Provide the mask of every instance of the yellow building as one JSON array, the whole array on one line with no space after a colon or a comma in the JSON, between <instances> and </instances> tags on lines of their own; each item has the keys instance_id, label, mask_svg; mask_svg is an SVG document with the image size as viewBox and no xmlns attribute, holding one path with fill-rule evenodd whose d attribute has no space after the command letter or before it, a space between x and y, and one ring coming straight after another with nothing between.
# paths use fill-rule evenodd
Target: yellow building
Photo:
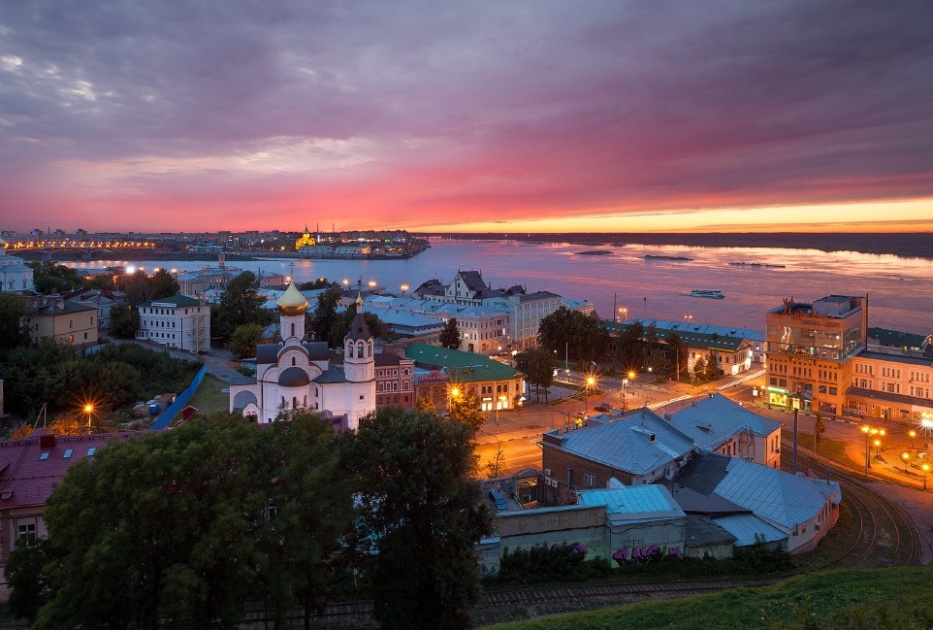
<instances>
[{"instance_id":1,"label":"yellow building","mask_svg":"<svg viewBox=\"0 0 933 630\"><path fill-rule=\"evenodd\" d=\"M852 378L852 358L866 348L867 330L867 308L863 297L830 295L808 303L785 300L783 305L768 312L766 318L767 384L765 394L767 402L773 405L842 414L845 404L845 395Z\"/></svg>"},{"instance_id":2,"label":"yellow building","mask_svg":"<svg viewBox=\"0 0 933 630\"><path fill-rule=\"evenodd\" d=\"M306 225L303 235L298 239L296 241L295 250L299 250L303 247L308 247L313 246L317 243L315 239L309 232Z\"/></svg>"},{"instance_id":3,"label":"yellow building","mask_svg":"<svg viewBox=\"0 0 933 630\"><path fill-rule=\"evenodd\" d=\"M52 338L80 348L97 345L98 341L97 310L95 306L70 303L59 297L43 297L33 301L27 312L31 337L36 341L43 339Z\"/></svg>"},{"instance_id":4,"label":"yellow building","mask_svg":"<svg viewBox=\"0 0 933 630\"><path fill-rule=\"evenodd\" d=\"M853 358L852 381L846 392L846 413L868 421L881 420L890 420L914 426L921 426L928 430L933 428L933 362L930 358L866 351Z\"/></svg>"}]
</instances>

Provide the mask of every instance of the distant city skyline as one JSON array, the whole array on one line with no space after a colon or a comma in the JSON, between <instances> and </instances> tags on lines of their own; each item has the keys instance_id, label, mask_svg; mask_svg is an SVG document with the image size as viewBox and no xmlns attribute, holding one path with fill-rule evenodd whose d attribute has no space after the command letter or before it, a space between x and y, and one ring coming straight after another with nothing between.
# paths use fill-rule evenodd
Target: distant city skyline
<instances>
[{"instance_id":1,"label":"distant city skyline","mask_svg":"<svg viewBox=\"0 0 933 630\"><path fill-rule=\"evenodd\" d=\"M415 232L892 232L933 231L933 48L928 45L933 6L927 0L906 0L893 5L856 0L740 2L734 0L582 3L555 0L453 4L416 0L262 4L213 0L195 3L87 3L79 7L48 1L3 2L0 34L0 229L172 232L327 229L405 229Z\"/></svg>"}]
</instances>

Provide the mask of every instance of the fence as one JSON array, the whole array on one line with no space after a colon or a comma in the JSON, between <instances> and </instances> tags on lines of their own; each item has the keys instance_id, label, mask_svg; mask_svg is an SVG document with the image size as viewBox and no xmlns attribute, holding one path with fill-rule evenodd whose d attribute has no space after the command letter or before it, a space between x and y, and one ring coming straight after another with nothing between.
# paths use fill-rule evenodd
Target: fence
<instances>
[{"instance_id":1,"label":"fence","mask_svg":"<svg viewBox=\"0 0 933 630\"><path fill-rule=\"evenodd\" d=\"M150 430L157 431L164 430L178 412L187 405L191 398L202 382L207 370L206 366L202 366L188 387L182 393L177 396L175 400L157 419Z\"/></svg>"}]
</instances>

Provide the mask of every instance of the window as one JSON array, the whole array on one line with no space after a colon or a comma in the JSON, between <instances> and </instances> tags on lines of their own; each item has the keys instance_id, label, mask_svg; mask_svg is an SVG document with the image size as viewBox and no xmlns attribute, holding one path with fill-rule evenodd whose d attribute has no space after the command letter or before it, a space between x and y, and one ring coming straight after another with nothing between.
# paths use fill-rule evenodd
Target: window
<instances>
[{"instance_id":1,"label":"window","mask_svg":"<svg viewBox=\"0 0 933 630\"><path fill-rule=\"evenodd\" d=\"M595 486L595 473L588 471L584 471L584 486L591 487Z\"/></svg>"},{"instance_id":2,"label":"window","mask_svg":"<svg viewBox=\"0 0 933 630\"><path fill-rule=\"evenodd\" d=\"M36 525L34 523L19 525L17 531L17 538L21 538L24 536L28 536L35 537L36 533Z\"/></svg>"},{"instance_id":3,"label":"window","mask_svg":"<svg viewBox=\"0 0 933 630\"><path fill-rule=\"evenodd\" d=\"M63 457L64 459L68 459L72 457L73 449L68 449L64 452Z\"/></svg>"},{"instance_id":4,"label":"window","mask_svg":"<svg viewBox=\"0 0 933 630\"><path fill-rule=\"evenodd\" d=\"M40 461L44 461L48 459L50 454L50 452L49 451L45 451L41 453L40 457Z\"/></svg>"}]
</instances>

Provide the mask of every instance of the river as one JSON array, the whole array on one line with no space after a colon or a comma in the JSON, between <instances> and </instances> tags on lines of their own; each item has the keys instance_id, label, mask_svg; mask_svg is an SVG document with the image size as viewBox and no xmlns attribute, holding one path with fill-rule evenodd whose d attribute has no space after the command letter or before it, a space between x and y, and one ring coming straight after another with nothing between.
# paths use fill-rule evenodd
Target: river
<instances>
[{"instance_id":1,"label":"river","mask_svg":"<svg viewBox=\"0 0 933 630\"><path fill-rule=\"evenodd\" d=\"M227 266L256 272L289 274L292 262L297 283L323 277L330 280L368 283L372 280L389 292L399 292L403 283L413 288L432 277L448 284L458 270L478 270L493 288L522 284L528 292L547 290L569 298L592 301L602 319L613 319L613 308L626 310L627 317L680 320L690 317L695 322L764 329L766 310L780 306L784 297L807 301L831 294L869 295L869 325L896 329L924 335L933 333L933 260L851 252L831 252L776 248L716 248L630 245L600 248L604 255L583 255L593 248L565 243L532 243L509 241L432 240L432 248L408 260L306 260L270 259L231 263ZM194 271L207 263L194 261L91 261L67 264L77 268L100 268L120 264ZM720 289L726 297L722 300L690 297L691 289ZM690 260L644 259L648 256L683 257Z\"/></svg>"}]
</instances>

